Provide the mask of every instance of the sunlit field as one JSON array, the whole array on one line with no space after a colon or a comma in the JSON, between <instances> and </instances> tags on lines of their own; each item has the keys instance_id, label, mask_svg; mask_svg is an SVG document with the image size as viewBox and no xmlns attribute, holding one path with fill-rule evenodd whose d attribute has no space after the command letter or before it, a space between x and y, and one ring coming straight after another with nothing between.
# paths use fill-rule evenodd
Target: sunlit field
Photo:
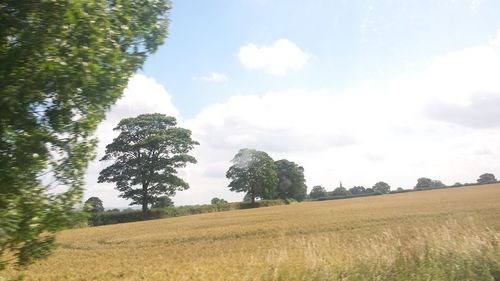
<instances>
[{"instance_id":1,"label":"sunlit field","mask_svg":"<svg viewBox=\"0 0 500 281\"><path fill-rule=\"evenodd\" d=\"M7 279L22 275L27 280L500 280L500 184L444 189L341 200L300 203L289 205L197 215L134 223L68 230L58 234L59 248L47 259L19 272L10 269L2 273Z\"/></svg>"}]
</instances>

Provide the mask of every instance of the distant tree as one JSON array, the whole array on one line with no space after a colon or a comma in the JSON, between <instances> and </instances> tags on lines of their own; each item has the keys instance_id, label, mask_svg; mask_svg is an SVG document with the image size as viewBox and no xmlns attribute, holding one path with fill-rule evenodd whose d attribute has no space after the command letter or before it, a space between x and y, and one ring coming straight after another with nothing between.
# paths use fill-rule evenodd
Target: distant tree
<instances>
[{"instance_id":1,"label":"distant tree","mask_svg":"<svg viewBox=\"0 0 500 281\"><path fill-rule=\"evenodd\" d=\"M494 175L494 174L489 173L485 173L485 174L480 175L479 179L476 181L480 184L491 183L497 182L497 180Z\"/></svg>"},{"instance_id":2,"label":"distant tree","mask_svg":"<svg viewBox=\"0 0 500 281\"><path fill-rule=\"evenodd\" d=\"M445 187L445 184L443 183L439 180L432 180L432 187L434 188L438 188Z\"/></svg>"},{"instance_id":3,"label":"distant tree","mask_svg":"<svg viewBox=\"0 0 500 281\"><path fill-rule=\"evenodd\" d=\"M174 203L170 197L166 196L160 196L154 200L152 204L152 208L164 208L172 206L174 206Z\"/></svg>"},{"instance_id":4,"label":"distant tree","mask_svg":"<svg viewBox=\"0 0 500 281\"><path fill-rule=\"evenodd\" d=\"M384 194L386 194L390 192L390 186L386 183L381 181L381 182L376 183L372 188L373 190L373 192Z\"/></svg>"},{"instance_id":5,"label":"distant tree","mask_svg":"<svg viewBox=\"0 0 500 281\"><path fill-rule=\"evenodd\" d=\"M231 161L233 164L226 173L226 177L231 180L229 186L231 191L240 192L245 192L250 195L252 203L255 203L255 198L259 197L263 199L272 199L276 198L277 194L278 177L276 171L276 166L272 158L267 153L251 149L241 149L234 157Z\"/></svg>"},{"instance_id":6,"label":"distant tree","mask_svg":"<svg viewBox=\"0 0 500 281\"><path fill-rule=\"evenodd\" d=\"M405 190L401 187L398 187L397 190L399 192L403 191Z\"/></svg>"},{"instance_id":7,"label":"distant tree","mask_svg":"<svg viewBox=\"0 0 500 281\"><path fill-rule=\"evenodd\" d=\"M457 187L463 186L463 184L459 182L457 182L452 186Z\"/></svg>"},{"instance_id":8,"label":"distant tree","mask_svg":"<svg viewBox=\"0 0 500 281\"><path fill-rule=\"evenodd\" d=\"M334 189L331 194L333 195L331 196L348 196L352 195L351 192L349 192L346 188L342 187L338 187Z\"/></svg>"},{"instance_id":9,"label":"distant tree","mask_svg":"<svg viewBox=\"0 0 500 281\"><path fill-rule=\"evenodd\" d=\"M375 191L371 188L366 188L365 191L366 194L369 194L374 192Z\"/></svg>"},{"instance_id":10,"label":"distant tree","mask_svg":"<svg viewBox=\"0 0 500 281\"><path fill-rule=\"evenodd\" d=\"M102 212L104 211L103 203L101 199L97 197L91 197L85 201L84 206L84 210L91 213Z\"/></svg>"},{"instance_id":11,"label":"distant tree","mask_svg":"<svg viewBox=\"0 0 500 281\"><path fill-rule=\"evenodd\" d=\"M417 184L414 189L436 188L444 187L445 186L441 181L437 180L433 180L429 178L424 177L417 179Z\"/></svg>"},{"instance_id":12,"label":"distant tree","mask_svg":"<svg viewBox=\"0 0 500 281\"><path fill-rule=\"evenodd\" d=\"M142 212L145 217L150 204L154 203L160 195L173 196L177 190L184 190L189 188L188 183L176 176L176 169L185 167L187 163L196 163L196 159L187 153L199 143L191 139L191 131L180 127L176 127L176 118L157 113L153 114L143 114L136 117L122 119L114 130L121 132L106 148L105 154L101 161L114 160L114 163L102 170L99 175L98 182L111 182L116 183L116 189L122 192L121 197L132 200L131 205L137 204L142 206Z\"/></svg>"},{"instance_id":13,"label":"distant tree","mask_svg":"<svg viewBox=\"0 0 500 281\"><path fill-rule=\"evenodd\" d=\"M278 198L285 199L294 199L298 201L302 201L305 199L307 192L307 187L305 183L304 171L303 167L300 166L293 162L283 159L281 160L275 161L276 168L276 172L278 177L278 183L277 194Z\"/></svg>"},{"instance_id":14,"label":"distant tree","mask_svg":"<svg viewBox=\"0 0 500 281\"><path fill-rule=\"evenodd\" d=\"M354 187L349 189L349 192L354 195L362 194L366 192L366 191L365 187L361 186L354 186Z\"/></svg>"},{"instance_id":15,"label":"distant tree","mask_svg":"<svg viewBox=\"0 0 500 281\"><path fill-rule=\"evenodd\" d=\"M321 186L317 185L319 186L314 186L311 191L309 195L309 196L311 199L315 199L328 196L327 195L327 192L325 188Z\"/></svg>"},{"instance_id":16,"label":"distant tree","mask_svg":"<svg viewBox=\"0 0 500 281\"><path fill-rule=\"evenodd\" d=\"M419 189L428 188L432 187L432 180L430 178L422 177L417 180L417 185L416 183L415 189Z\"/></svg>"},{"instance_id":17,"label":"distant tree","mask_svg":"<svg viewBox=\"0 0 500 281\"><path fill-rule=\"evenodd\" d=\"M220 199L216 197L215 197L211 199L211 204L214 205L218 203L221 199Z\"/></svg>"}]
</instances>

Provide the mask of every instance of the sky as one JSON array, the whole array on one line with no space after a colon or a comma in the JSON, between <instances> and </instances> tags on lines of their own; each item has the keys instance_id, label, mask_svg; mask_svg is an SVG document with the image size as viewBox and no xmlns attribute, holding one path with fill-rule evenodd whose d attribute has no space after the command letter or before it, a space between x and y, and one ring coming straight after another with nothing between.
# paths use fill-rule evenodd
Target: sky
<instances>
[{"instance_id":1,"label":"sky","mask_svg":"<svg viewBox=\"0 0 500 281\"><path fill-rule=\"evenodd\" d=\"M230 192L225 174L234 155L243 147L266 151L274 160L287 159L304 167L306 180L309 189L318 184L331 191L341 183L345 187L361 186L370 187L379 181L387 182L393 188L413 188L420 177L426 177L450 184L475 182L480 174L488 172L500 177L500 36L500 0L430 0L332 1L247 0L173 1L170 16L169 36L157 52L149 57L142 70L131 78L122 98L111 109L97 131L99 142L96 160L90 163L86 178L86 198L96 196L102 199L105 207L126 208L130 202L120 197L112 184L97 184L98 172L111 163L98 161L116 134L112 129L122 118L157 112L176 117L180 126L192 130L193 138L201 144L191 153L199 162L178 171L178 175L190 184L190 189L179 192L173 199L176 205L208 204L213 197L239 202L245 194Z\"/></svg>"}]
</instances>

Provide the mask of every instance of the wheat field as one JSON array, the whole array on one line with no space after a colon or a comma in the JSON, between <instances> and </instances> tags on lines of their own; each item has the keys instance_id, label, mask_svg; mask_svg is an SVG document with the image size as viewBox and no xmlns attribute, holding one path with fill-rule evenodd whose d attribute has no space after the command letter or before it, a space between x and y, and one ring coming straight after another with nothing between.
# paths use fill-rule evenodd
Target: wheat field
<instances>
[{"instance_id":1,"label":"wheat field","mask_svg":"<svg viewBox=\"0 0 500 281\"><path fill-rule=\"evenodd\" d=\"M21 277L25 280L500 280L500 184L444 189L340 200L302 203L264 208L231 211L124 224L68 230L58 234L59 246L49 258L21 271L10 269L0 273L0 279L8 280Z\"/></svg>"}]
</instances>

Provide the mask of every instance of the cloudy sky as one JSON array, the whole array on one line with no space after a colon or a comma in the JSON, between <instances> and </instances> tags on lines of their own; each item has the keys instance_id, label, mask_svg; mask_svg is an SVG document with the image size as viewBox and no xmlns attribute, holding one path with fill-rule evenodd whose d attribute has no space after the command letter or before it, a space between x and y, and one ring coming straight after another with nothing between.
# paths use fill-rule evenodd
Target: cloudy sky
<instances>
[{"instance_id":1,"label":"cloudy sky","mask_svg":"<svg viewBox=\"0 0 500 281\"><path fill-rule=\"evenodd\" d=\"M169 37L157 53L150 57L141 72L131 78L122 98L111 110L97 131L100 141L97 159L101 159L105 147L115 136L112 129L121 118L156 112L164 113L178 118L180 126L192 129L193 137L202 144L192 153L199 162L178 172L191 186L190 190L179 192L173 199L176 205L209 203L212 197L221 197L231 201L239 201L244 194L229 192L225 175L232 158L240 148L253 148L265 151L276 160L285 158L304 166L308 186L321 185L332 191L341 182L348 188L358 184L369 188L378 181L385 181L393 188L412 188L420 176L440 180L447 184L473 182L485 171L500 175L500 1L489 0L369 1L321 1L257 0L215 1L173 1ZM108 163L93 161L88 169L86 197L99 196L107 207L127 207L128 202L120 197L111 184L97 184L97 175Z\"/></svg>"}]
</instances>

